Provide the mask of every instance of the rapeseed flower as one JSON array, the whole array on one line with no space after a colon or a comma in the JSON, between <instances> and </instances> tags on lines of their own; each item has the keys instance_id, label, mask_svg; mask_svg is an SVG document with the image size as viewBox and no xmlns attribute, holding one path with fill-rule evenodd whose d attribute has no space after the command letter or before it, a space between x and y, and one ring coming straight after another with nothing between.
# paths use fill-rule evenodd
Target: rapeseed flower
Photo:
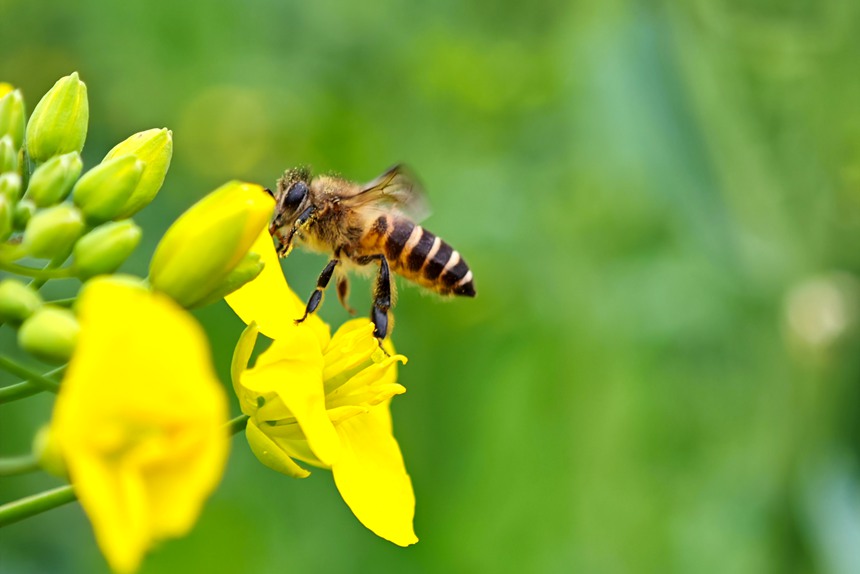
<instances>
[{"instance_id":1,"label":"rapeseed flower","mask_svg":"<svg viewBox=\"0 0 860 574\"><path fill-rule=\"evenodd\" d=\"M328 327L314 314L297 327L293 320L303 314L304 306L284 280L270 236L265 231L251 248L265 263L262 274L225 299L248 326L237 344L232 365L233 384L243 412L250 417L245 433L253 453L268 467L293 477L304 477L310 473L295 461L331 470L339 492L358 519L374 533L402 547L418 542L413 529L415 498L398 443L392 433L390 399L406 390L396 382L396 365L407 361L386 341L386 352L379 347L371 322L363 318L347 322L331 337ZM259 331L274 341L257 359L252 368L247 366Z\"/></svg>"},{"instance_id":2,"label":"rapeseed flower","mask_svg":"<svg viewBox=\"0 0 860 574\"><path fill-rule=\"evenodd\" d=\"M204 502L221 479L227 455L228 437L224 424L228 416L227 399L213 371L208 344L203 330L188 313L167 297L118 278L97 278L87 283L77 303L81 332L57 399L49 431L53 451L59 453L82 506L91 521L97 542L114 572L136 571L145 552L158 540L185 535L197 520Z\"/></svg>"}]
</instances>

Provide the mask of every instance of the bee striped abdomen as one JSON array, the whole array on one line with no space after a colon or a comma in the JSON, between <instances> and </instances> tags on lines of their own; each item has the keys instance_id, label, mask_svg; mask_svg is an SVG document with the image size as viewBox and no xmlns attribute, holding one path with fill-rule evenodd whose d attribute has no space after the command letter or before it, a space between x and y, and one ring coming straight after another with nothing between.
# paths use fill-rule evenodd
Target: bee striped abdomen
<instances>
[{"instance_id":1,"label":"bee striped abdomen","mask_svg":"<svg viewBox=\"0 0 860 574\"><path fill-rule=\"evenodd\" d=\"M385 215L380 217L373 223L372 232L377 236L377 244L386 256L393 269L403 276L421 285L432 289L444 295L454 295L474 296L475 292L471 270L455 249L434 234L404 218Z\"/></svg>"}]
</instances>

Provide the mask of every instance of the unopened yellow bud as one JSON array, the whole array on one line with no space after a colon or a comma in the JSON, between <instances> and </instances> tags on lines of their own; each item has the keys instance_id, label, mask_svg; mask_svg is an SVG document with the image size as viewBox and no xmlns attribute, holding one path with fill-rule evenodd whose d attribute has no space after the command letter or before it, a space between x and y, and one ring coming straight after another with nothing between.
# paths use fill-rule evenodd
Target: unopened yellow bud
<instances>
[{"instance_id":1,"label":"unopened yellow bud","mask_svg":"<svg viewBox=\"0 0 860 574\"><path fill-rule=\"evenodd\" d=\"M42 304L42 299L36 291L23 283L15 279L8 278L0 281L0 320L15 323L19 323L32 315Z\"/></svg>"},{"instance_id":2,"label":"unopened yellow bud","mask_svg":"<svg viewBox=\"0 0 860 574\"><path fill-rule=\"evenodd\" d=\"M73 192L73 201L81 210L89 222L103 222L117 217L122 207L131 195L140 180L144 170L145 164L130 154L105 161L84 174L75 186Z\"/></svg>"},{"instance_id":3,"label":"unopened yellow bud","mask_svg":"<svg viewBox=\"0 0 860 574\"><path fill-rule=\"evenodd\" d=\"M57 81L36 106L26 128L26 143L29 156L37 162L42 162L54 156L70 152L80 152L83 148L87 133L89 111L86 85L81 81L76 72Z\"/></svg>"},{"instance_id":4,"label":"unopened yellow bud","mask_svg":"<svg viewBox=\"0 0 860 574\"><path fill-rule=\"evenodd\" d=\"M0 175L0 195L4 196L12 202L16 202L20 198L21 190L21 177L15 172L7 172Z\"/></svg>"},{"instance_id":5,"label":"unopened yellow bud","mask_svg":"<svg viewBox=\"0 0 860 574\"><path fill-rule=\"evenodd\" d=\"M245 284L254 279L262 272L264 265L259 255L250 251L237 266L231 271L223 282L211 293L202 300L196 303L194 307L201 307L219 301Z\"/></svg>"},{"instance_id":6,"label":"unopened yellow bud","mask_svg":"<svg viewBox=\"0 0 860 574\"><path fill-rule=\"evenodd\" d=\"M83 216L77 208L68 204L61 204L37 212L28 222L25 230L22 245L28 255L38 258L51 258L60 254L70 252L75 241L79 238L85 227Z\"/></svg>"},{"instance_id":7,"label":"unopened yellow bud","mask_svg":"<svg viewBox=\"0 0 860 574\"><path fill-rule=\"evenodd\" d=\"M171 162L173 147L172 132L166 128L142 131L131 136L111 149L105 157L104 161L125 155L132 155L145 163L145 169L137 185L117 216L119 218L128 218L151 202L161 188Z\"/></svg>"},{"instance_id":8,"label":"unopened yellow bud","mask_svg":"<svg viewBox=\"0 0 860 574\"><path fill-rule=\"evenodd\" d=\"M21 348L39 358L50 361L65 362L70 358L75 346L80 327L73 313L67 309L50 306L43 306L22 323L18 332L18 343Z\"/></svg>"},{"instance_id":9,"label":"unopened yellow bud","mask_svg":"<svg viewBox=\"0 0 860 574\"><path fill-rule=\"evenodd\" d=\"M116 222L110 222L97 227L78 240L73 248L74 260L73 267L76 275L84 280L97 275L112 273L124 262L137 246L141 238L141 230L131 219Z\"/></svg>"},{"instance_id":10,"label":"unopened yellow bud","mask_svg":"<svg viewBox=\"0 0 860 574\"><path fill-rule=\"evenodd\" d=\"M76 151L66 154L56 156L37 167L31 176L27 190L24 197L32 200L37 207L45 207L56 204L65 198L80 175L82 168L82 162L80 156Z\"/></svg>"},{"instance_id":11,"label":"unopened yellow bud","mask_svg":"<svg viewBox=\"0 0 860 574\"><path fill-rule=\"evenodd\" d=\"M7 135L0 137L0 173L17 171L18 163L18 155L17 150L14 145L13 139L11 135Z\"/></svg>"},{"instance_id":12,"label":"unopened yellow bud","mask_svg":"<svg viewBox=\"0 0 860 574\"><path fill-rule=\"evenodd\" d=\"M150 265L150 279L153 287L168 294L183 306L189 307L203 301L220 286L245 257L254 241L268 224L274 208L274 200L258 185L233 181L227 183L198 202L187 211L168 229L157 247Z\"/></svg>"},{"instance_id":13,"label":"unopened yellow bud","mask_svg":"<svg viewBox=\"0 0 860 574\"><path fill-rule=\"evenodd\" d=\"M0 97L0 136L10 135L13 141L16 152L21 148L23 142L25 127L25 109L22 94L18 89L5 94Z\"/></svg>"}]
</instances>

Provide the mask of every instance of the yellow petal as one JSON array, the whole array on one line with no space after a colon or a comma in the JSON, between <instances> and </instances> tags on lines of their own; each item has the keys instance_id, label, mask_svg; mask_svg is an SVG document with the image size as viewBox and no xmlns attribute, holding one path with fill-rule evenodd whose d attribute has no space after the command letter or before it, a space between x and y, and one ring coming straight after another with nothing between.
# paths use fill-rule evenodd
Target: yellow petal
<instances>
[{"instance_id":1,"label":"yellow petal","mask_svg":"<svg viewBox=\"0 0 860 574\"><path fill-rule=\"evenodd\" d=\"M139 477L104 466L98 459L80 460L75 471L75 486L76 494L92 523L97 543L112 569L117 573L135 572L150 544L149 521L145 492Z\"/></svg>"},{"instance_id":2,"label":"yellow petal","mask_svg":"<svg viewBox=\"0 0 860 574\"><path fill-rule=\"evenodd\" d=\"M407 546L418 541L413 528L415 500L410 478L406 472L399 446L391 433L379 419L370 413L350 417L336 427L343 446L341 456L331 468L338 490L357 518L368 528L379 536L401 546Z\"/></svg>"},{"instance_id":3,"label":"yellow petal","mask_svg":"<svg viewBox=\"0 0 860 574\"><path fill-rule=\"evenodd\" d=\"M379 343L373 335L374 326L368 319L354 319L343 324L335 333L324 350L325 366L323 377L326 382L326 391L330 392L353 374L355 369L368 362L373 354L379 347Z\"/></svg>"},{"instance_id":4,"label":"yellow petal","mask_svg":"<svg viewBox=\"0 0 860 574\"><path fill-rule=\"evenodd\" d=\"M246 428L246 437L252 451L258 459L266 466L280 473L297 478L305 478L311 473L297 464L282 449L263 432L259 428L254 420L250 419Z\"/></svg>"},{"instance_id":5,"label":"yellow petal","mask_svg":"<svg viewBox=\"0 0 860 574\"><path fill-rule=\"evenodd\" d=\"M242 385L257 392L274 392L280 398L299 424L316 456L325 464L330 464L338 458L340 450L340 442L332 424L326 413L325 400L321 375L321 357L289 355L296 350L276 341L260 358L257 365L242 375ZM276 362L270 359L274 356L284 357Z\"/></svg>"},{"instance_id":6,"label":"yellow petal","mask_svg":"<svg viewBox=\"0 0 860 574\"><path fill-rule=\"evenodd\" d=\"M278 340L297 328L293 322L304 314L305 305L289 287L284 276L269 233L265 229L252 245L250 251L258 254L264 264L263 270L257 277L229 295L224 298L237 315L247 324L255 322L263 334L272 339ZM309 329L318 340L320 348L324 348L329 338L328 328L315 314L308 317L297 329Z\"/></svg>"},{"instance_id":7,"label":"yellow petal","mask_svg":"<svg viewBox=\"0 0 860 574\"><path fill-rule=\"evenodd\" d=\"M235 347L231 363L231 378L234 390L238 398L242 396L242 390L240 386L240 381L242 373L246 370L252 353L254 349L259 331L256 326L256 323L251 322L242 333ZM245 411L243 408L243 413L250 414Z\"/></svg>"}]
</instances>

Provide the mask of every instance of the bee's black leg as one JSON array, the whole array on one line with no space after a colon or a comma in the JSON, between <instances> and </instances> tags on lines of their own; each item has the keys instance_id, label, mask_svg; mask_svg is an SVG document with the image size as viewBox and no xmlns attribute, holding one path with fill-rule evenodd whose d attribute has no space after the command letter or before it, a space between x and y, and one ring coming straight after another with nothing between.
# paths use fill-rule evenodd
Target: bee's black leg
<instances>
[{"instance_id":1,"label":"bee's black leg","mask_svg":"<svg viewBox=\"0 0 860 574\"><path fill-rule=\"evenodd\" d=\"M346 274L339 274L336 285L338 298L340 303L347 311L351 315L355 315L356 311L348 305L349 287L349 280Z\"/></svg>"},{"instance_id":2,"label":"bee's black leg","mask_svg":"<svg viewBox=\"0 0 860 574\"><path fill-rule=\"evenodd\" d=\"M374 300L371 312L371 319L375 327L374 332L374 336L381 341L385 339L388 331L388 325L389 321L388 314L391 304L391 281L389 265L384 255L379 255L380 267L374 291Z\"/></svg>"},{"instance_id":3,"label":"bee's black leg","mask_svg":"<svg viewBox=\"0 0 860 574\"><path fill-rule=\"evenodd\" d=\"M316 288L310 297L307 303L305 313L300 319L296 319L295 322L297 325L304 321L310 313L314 312L322 301L323 293L331 279L334 270L339 261L338 259L331 259L321 273L318 279Z\"/></svg>"}]
</instances>

